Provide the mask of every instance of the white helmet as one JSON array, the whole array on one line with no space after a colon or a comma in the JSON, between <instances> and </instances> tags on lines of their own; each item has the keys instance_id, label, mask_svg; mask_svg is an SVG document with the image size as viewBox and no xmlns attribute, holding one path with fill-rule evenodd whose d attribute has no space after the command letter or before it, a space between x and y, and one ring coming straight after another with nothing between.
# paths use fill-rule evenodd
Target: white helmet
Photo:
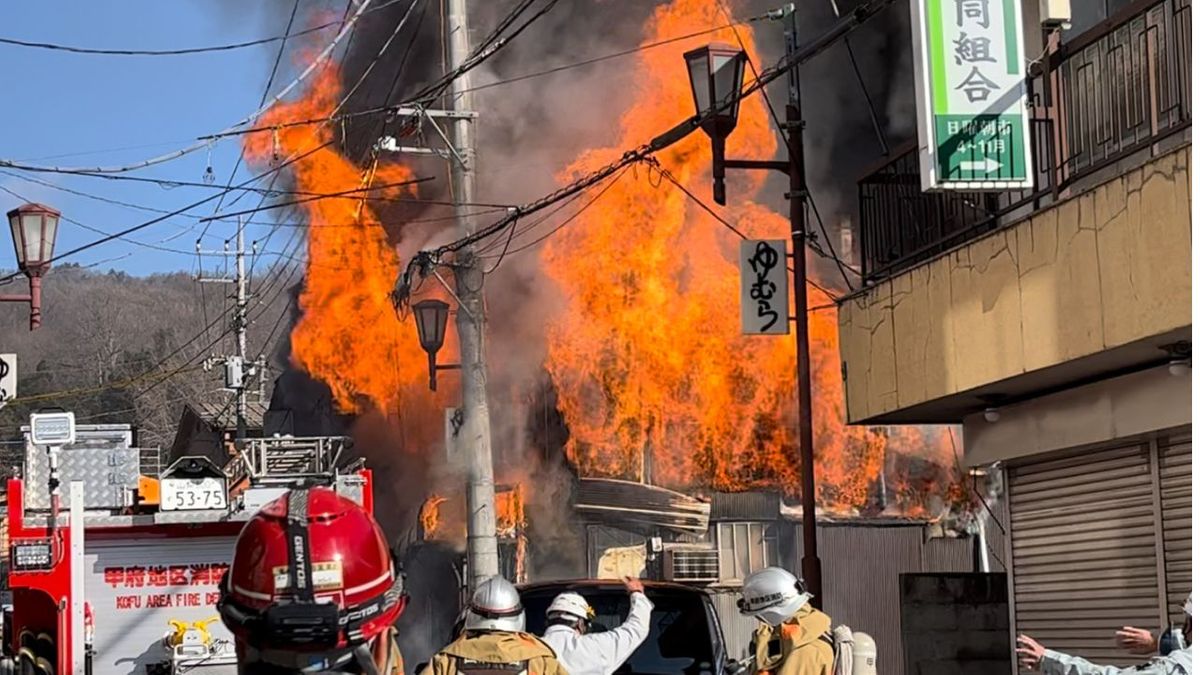
<instances>
[{"instance_id":1,"label":"white helmet","mask_svg":"<svg viewBox=\"0 0 1200 675\"><path fill-rule=\"evenodd\" d=\"M1192 594L1190 593L1183 607L1186 614L1190 617L1192 616Z\"/></svg>"},{"instance_id":2,"label":"white helmet","mask_svg":"<svg viewBox=\"0 0 1200 675\"><path fill-rule=\"evenodd\" d=\"M738 602L738 608L743 615L752 615L772 626L778 626L791 617L808 603L812 595L806 592L803 582L786 570L776 567L767 567L746 577L742 591L742 597Z\"/></svg>"},{"instance_id":3,"label":"white helmet","mask_svg":"<svg viewBox=\"0 0 1200 675\"><path fill-rule=\"evenodd\" d=\"M520 632L525 630L525 612L519 594L514 586L502 576L493 576L479 585L475 591L467 608L463 628L467 631L485 631Z\"/></svg>"},{"instance_id":4,"label":"white helmet","mask_svg":"<svg viewBox=\"0 0 1200 675\"><path fill-rule=\"evenodd\" d=\"M571 592L565 592L556 596L546 611L547 619L565 618L590 622L595 618L595 611L581 594Z\"/></svg>"}]
</instances>

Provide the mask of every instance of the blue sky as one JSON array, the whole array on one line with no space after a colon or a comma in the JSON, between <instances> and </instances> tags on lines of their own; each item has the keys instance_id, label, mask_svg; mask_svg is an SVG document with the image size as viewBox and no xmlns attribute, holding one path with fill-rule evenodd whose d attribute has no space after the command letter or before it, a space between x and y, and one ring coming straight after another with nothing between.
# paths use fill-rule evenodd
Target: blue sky
<instances>
[{"instance_id":1,"label":"blue sky","mask_svg":"<svg viewBox=\"0 0 1200 675\"><path fill-rule=\"evenodd\" d=\"M115 56L85 55L0 44L0 79L4 92L0 115L0 158L67 167L118 165L145 159L190 145L196 137L224 129L256 109L280 43L276 42L232 51L178 56ZM234 43L283 34L291 4L273 0L124 0L119 2L68 0L57 2L0 2L0 37L105 49L173 49ZM138 184L85 177L0 169L0 187L56 207L66 216L98 230L113 232L144 222L158 214L104 203L30 182L10 174L157 209L174 210L215 192L211 189ZM81 253L69 261L137 274L196 269L195 242L203 226L194 219L177 217L140 231L130 238L181 252L164 252L117 240ZM131 174L200 183L210 162L218 183L228 182L240 149L236 138L197 153ZM64 221L55 247L60 253L103 235ZM210 229L203 246L217 250L234 232L234 224L217 222ZM6 226L0 239L0 268L14 269L15 261ZM273 89L277 90L291 81L297 70L287 53ZM21 202L15 197L0 190L0 209L6 212ZM266 244L270 250L281 250L291 232L283 231ZM237 210L256 206L259 197L249 194L231 208ZM247 237L262 240L269 228L251 226ZM212 216L215 201L191 212L198 216ZM245 180L255 170L242 166L235 181ZM208 271L220 263L211 257L204 262Z\"/></svg>"}]
</instances>

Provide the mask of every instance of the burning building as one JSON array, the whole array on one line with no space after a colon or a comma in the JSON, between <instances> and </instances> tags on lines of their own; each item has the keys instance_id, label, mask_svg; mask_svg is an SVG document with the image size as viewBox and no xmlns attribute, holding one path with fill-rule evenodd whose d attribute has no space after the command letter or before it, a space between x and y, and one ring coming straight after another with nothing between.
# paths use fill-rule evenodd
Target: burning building
<instances>
[{"instance_id":1,"label":"burning building","mask_svg":"<svg viewBox=\"0 0 1200 675\"><path fill-rule=\"evenodd\" d=\"M573 576L657 565L662 577L667 557L646 559L646 545L657 540L712 573L691 583L726 583L766 564L798 565L793 503L799 496L794 345L790 340L742 336L737 324L737 236L706 212L715 208L743 237L770 238L788 234L771 178L741 175L730 180L731 204L720 208L706 198L710 158L707 142L696 135L659 154L656 165L636 165L579 196L578 207L513 229L513 241L484 242L479 252L494 268L487 278L492 416L498 480L519 487L500 496L502 529L511 543L512 575ZM325 194L364 193L304 202L308 254L289 355L292 367L328 388L330 401L375 467L379 484L394 483L391 535L405 541L431 541L453 553L462 543L461 471L446 447L446 412L459 398L455 377L444 377L437 393L428 391L426 364L409 317L397 313L389 296L402 264L420 248L451 239L445 189L438 181L405 184L443 169L424 160L398 162L370 150L376 138L403 121L288 126L289 119L327 119L361 102L343 92L371 89L379 70L395 76L390 102L420 83L422 68L413 65L413 84L403 83L403 63L365 69L356 54L381 51L367 37L342 64L325 66L302 97L275 106L247 138L246 155L260 166L284 161L297 191ZM691 115L693 105L681 53L707 41L743 42L757 64L762 27L733 29L718 0L673 0L617 11L614 3L578 1L581 11L621 16L613 31L644 47L617 61L600 77L612 96L573 90L544 98L562 103L573 93L604 108L602 117L580 111L586 126L546 112L540 91L488 86L478 98L502 120L480 121L481 130L509 126L489 141L481 133L480 202L507 203L526 196L530 185L565 185ZM922 571L928 526L964 508L973 498L956 466L958 443L953 429L859 427L846 425L836 310L829 299L846 291L824 259L809 253L816 274L809 289L817 500L823 530L851 526L847 517L904 529ZM731 156L770 160L780 151L767 104L757 97L744 100L739 128L727 141ZM649 496L691 509L691 524L640 521L626 509L596 519L595 490L607 485L623 507ZM539 26L508 55L501 53L488 79L499 80L507 58L526 65ZM503 176L498 157L528 155L527 180ZM433 279L413 288L414 298L454 299ZM822 553L823 557L872 555L869 547ZM734 3L732 11L749 15L759 2ZM953 568L973 565L968 553L955 553ZM752 517L734 516L748 503L758 504ZM457 350L452 330L445 349ZM667 171L684 189L664 180Z\"/></svg>"}]
</instances>

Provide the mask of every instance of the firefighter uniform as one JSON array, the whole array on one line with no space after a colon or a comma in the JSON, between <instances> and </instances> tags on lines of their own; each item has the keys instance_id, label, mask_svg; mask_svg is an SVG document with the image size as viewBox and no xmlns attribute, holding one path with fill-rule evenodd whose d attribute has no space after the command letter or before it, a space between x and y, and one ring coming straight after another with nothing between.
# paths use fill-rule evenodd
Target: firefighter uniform
<instances>
[{"instance_id":1,"label":"firefighter uniform","mask_svg":"<svg viewBox=\"0 0 1200 675\"><path fill-rule=\"evenodd\" d=\"M752 646L755 659L754 671L762 675L831 675L834 671L834 651L829 636L832 623L829 616L805 604L801 609L778 626L760 625L756 631Z\"/></svg>"},{"instance_id":2,"label":"firefighter uniform","mask_svg":"<svg viewBox=\"0 0 1200 675\"><path fill-rule=\"evenodd\" d=\"M468 631L435 655L422 675L501 675L505 674L550 675L570 675L559 663L550 647L536 637L527 633L514 631L476 632Z\"/></svg>"}]
</instances>

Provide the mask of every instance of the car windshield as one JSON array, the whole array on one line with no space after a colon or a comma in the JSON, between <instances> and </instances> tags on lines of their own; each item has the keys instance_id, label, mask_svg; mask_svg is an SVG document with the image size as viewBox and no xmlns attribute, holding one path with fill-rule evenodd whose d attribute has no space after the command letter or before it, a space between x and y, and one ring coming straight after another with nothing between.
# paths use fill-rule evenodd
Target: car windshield
<instances>
[{"instance_id":1,"label":"car windshield","mask_svg":"<svg viewBox=\"0 0 1200 675\"><path fill-rule=\"evenodd\" d=\"M713 674L717 640L711 633L709 618L702 595L693 592L650 588L646 593L654 604L648 638L616 672L623 675ZM626 619L629 609L628 595L622 590L578 588L570 589L581 593L596 610L592 631L612 630ZM527 630L541 636L546 628L545 609L560 589L535 589L522 594L527 616Z\"/></svg>"}]
</instances>

